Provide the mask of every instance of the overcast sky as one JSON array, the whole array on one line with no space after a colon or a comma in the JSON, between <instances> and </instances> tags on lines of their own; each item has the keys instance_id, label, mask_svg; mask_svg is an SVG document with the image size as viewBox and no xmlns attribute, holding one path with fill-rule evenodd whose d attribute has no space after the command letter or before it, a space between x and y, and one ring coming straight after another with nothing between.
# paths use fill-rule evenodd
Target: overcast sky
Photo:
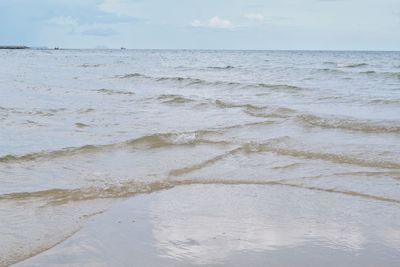
<instances>
[{"instance_id":1,"label":"overcast sky","mask_svg":"<svg viewBox=\"0 0 400 267\"><path fill-rule=\"evenodd\" d=\"M102 47L115 48L124 47L128 48L203 49L303 49L332 50L400 50L400 0L0 0L0 44L19 44L23 45L74 48L87 48Z\"/></svg>"}]
</instances>

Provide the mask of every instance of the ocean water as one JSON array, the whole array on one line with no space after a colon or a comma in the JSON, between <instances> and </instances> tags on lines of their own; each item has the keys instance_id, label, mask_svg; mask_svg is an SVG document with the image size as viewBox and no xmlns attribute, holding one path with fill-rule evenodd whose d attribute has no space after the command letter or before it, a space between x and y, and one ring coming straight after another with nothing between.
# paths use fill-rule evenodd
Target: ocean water
<instances>
[{"instance_id":1,"label":"ocean water","mask_svg":"<svg viewBox=\"0 0 400 267\"><path fill-rule=\"evenodd\" d=\"M105 210L119 200L153 192L192 186L238 186L243 194L229 195L228 199L239 211L241 200L246 201L247 187L284 188L302 191L295 200L291 199L288 212L294 213L293 202L302 207L316 205L334 196L345 199L352 208L346 211L354 215L360 206L372 207L359 223L368 225L368 218L373 218L375 227L368 226L365 231L350 229L347 236L358 235L357 240L336 238L341 228L337 226L329 238L322 225L316 238L325 239L345 250L361 251L375 242L386 248L391 259L400 260L400 52L240 51L107 50L0 50L0 266L18 262L53 247L80 230L88 219ZM258 243L242 250L271 251L270 230L263 239L254 237L249 242ZM315 220L329 219L331 225L346 227L346 220L313 212ZM273 247L291 247L301 244L302 232L293 236L294 242L274 243ZM207 199L225 198L219 190L210 190ZM285 221L285 214L280 219L276 208L271 208L275 221ZM250 205L254 210L248 216L256 218L259 205ZM347 207L332 203L332 209L337 212ZM260 220L258 231L269 224ZM173 258L180 249L169 249ZM176 201L184 203L186 194L182 193L182 198ZM154 231L162 232L158 223ZM194 258L205 255L198 251Z\"/></svg>"}]
</instances>

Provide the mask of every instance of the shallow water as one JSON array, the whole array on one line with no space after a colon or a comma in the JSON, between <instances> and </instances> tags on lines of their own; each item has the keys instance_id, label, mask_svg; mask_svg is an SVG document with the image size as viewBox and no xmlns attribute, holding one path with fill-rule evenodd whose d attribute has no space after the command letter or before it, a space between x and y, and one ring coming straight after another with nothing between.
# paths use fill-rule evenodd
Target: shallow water
<instances>
[{"instance_id":1,"label":"shallow water","mask_svg":"<svg viewBox=\"0 0 400 267\"><path fill-rule=\"evenodd\" d=\"M41 252L61 242L79 230L91 216L104 211L118 199L183 186L211 185L244 187L277 185L301 191L296 200L302 206L312 205L313 201L326 201L329 195L346 198L347 202L363 200L362 205L387 205L395 218L400 212L400 52L325 52L247 51L65 50L52 51L42 50L4 51L0 52L0 178L0 265L8 265ZM388 253L399 260L398 241L390 243ZM399 225L382 215L382 225L394 224L393 228L399 231ZM375 227L365 227L369 232L363 238L374 236ZM316 220L328 220L324 214L313 213ZM356 251L367 249L368 242L361 242ZM239 205L244 198L240 193L235 200ZM306 200L310 194L319 194L310 202ZM371 218L376 215L372 212L363 218ZM315 243L323 250L325 244ZM179 201L185 202L185 193Z\"/></svg>"}]
</instances>

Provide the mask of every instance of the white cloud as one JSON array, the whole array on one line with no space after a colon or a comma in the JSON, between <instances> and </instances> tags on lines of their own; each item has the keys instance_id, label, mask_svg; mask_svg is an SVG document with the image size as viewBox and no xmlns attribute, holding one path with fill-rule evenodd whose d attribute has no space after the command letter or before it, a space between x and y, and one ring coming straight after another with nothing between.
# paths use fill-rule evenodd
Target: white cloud
<instances>
[{"instance_id":1,"label":"white cloud","mask_svg":"<svg viewBox=\"0 0 400 267\"><path fill-rule=\"evenodd\" d=\"M217 16L215 16L211 18L205 23L203 23L199 20L194 20L191 24L192 27L203 27L214 28L227 29L234 28L235 26L230 20L222 19Z\"/></svg>"},{"instance_id":2,"label":"white cloud","mask_svg":"<svg viewBox=\"0 0 400 267\"><path fill-rule=\"evenodd\" d=\"M265 17L261 14L251 13L247 14L244 14L244 18L248 19L249 20L258 21L256 22L261 22L265 21Z\"/></svg>"},{"instance_id":3,"label":"white cloud","mask_svg":"<svg viewBox=\"0 0 400 267\"><path fill-rule=\"evenodd\" d=\"M212 28L232 28L234 27L233 23L229 20L225 20L218 17L218 16L214 16L216 17L211 18L208 23L208 26Z\"/></svg>"}]
</instances>

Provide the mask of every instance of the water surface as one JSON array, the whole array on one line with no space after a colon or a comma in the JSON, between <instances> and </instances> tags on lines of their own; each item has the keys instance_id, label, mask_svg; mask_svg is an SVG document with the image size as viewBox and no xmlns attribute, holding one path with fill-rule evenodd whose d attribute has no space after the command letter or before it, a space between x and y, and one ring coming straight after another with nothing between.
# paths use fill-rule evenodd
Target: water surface
<instances>
[{"instance_id":1,"label":"water surface","mask_svg":"<svg viewBox=\"0 0 400 267\"><path fill-rule=\"evenodd\" d=\"M45 251L77 233L89 218L105 210L120 199L172 188L240 187L240 192L226 199L232 211L250 208L254 211L246 216L260 221L256 227L244 227L248 221L233 226L230 222L222 226L233 231L232 237L251 234L247 245L239 246L229 239L211 246L215 250L232 243L236 255L245 253L247 259L258 258L255 254L275 256L270 252L310 247L323 253L341 250L351 251L350 255L367 255L371 248L381 251L400 261L399 233L400 183L400 52L324 52L250 51L62 50L1 50L0 75L0 265L9 265ZM341 228L332 225L353 225L351 229L343 234L343 247L331 246L331 242L305 242L307 232L297 229L285 239L280 233L286 231L272 226L285 221L290 229L302 221L303 215L293 215L297 207L313 207L319 202L324 203L333 197L342 202L332 206L333 211L347 210L339 223L331 213L305 212L307 229L338 234ZM207 223L203 225L201 220L192 220L193 231L203 231L193 238L206 251L210 248L198 240L213 227L208 222L218 220L208 204L205 208L198 207L197 213L205 215ZM228 264L232 257L218 255L218 261L207 261L205 252L195 252L193 264ZM261 197L264 188L280 197L284 194L294 194L295 201L282 203ZM207 199L222 199L224 190L208 190L203 197ZM183 189L176 196L181 203L192 203ZM188 242L181 237L170 250L179 257L179 242ZM154 236L162 230L163 221L152 224ZM256 194L258 189L253 204L247 203L247 194ZM363 215L354 222L352 217L362 209ZM268 238L277 235L276 245ZM347 241L357 234L357 242ZM271 211L275 220L270 221ZM287 188L280 191L273 188Z\"/></svg>"}]
</instances>

